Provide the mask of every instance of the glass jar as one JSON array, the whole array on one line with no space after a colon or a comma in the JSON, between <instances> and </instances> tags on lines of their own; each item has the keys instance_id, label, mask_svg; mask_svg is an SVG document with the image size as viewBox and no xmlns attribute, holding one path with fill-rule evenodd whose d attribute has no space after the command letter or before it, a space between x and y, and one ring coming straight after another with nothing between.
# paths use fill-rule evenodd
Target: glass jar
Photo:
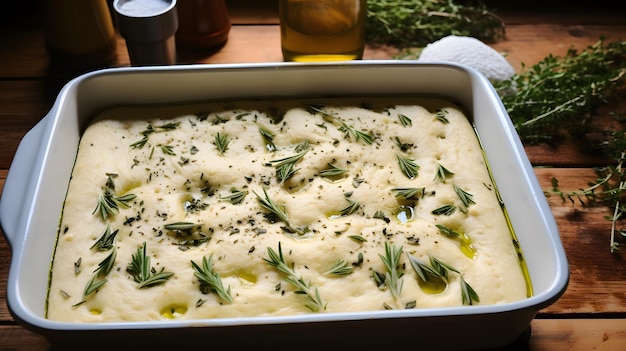
<instances>
[{"instance_id":1,"label":"glass jar","mask_svg":"<svg viewBox=\"0 0 626 351\"><path fill-rule=\"evenodd\" d=\"M179 21L179 25L176 35L176 44L182 47L198 49L217 49L221 47L226 43L231 27L231 23L226 5L224 0L178 0L177 9Z\"/></svg>"},{"instance_id":2,"label":"glass jar","mask_svg":"<svg viewBox=\"0 0 626 351\"><path fill-rule=\"evenodd\" d=\"M361 59L364 51L366 10L366 0L279 0L279 11L282 53L285 61L335 61Z\"/></svg>"}]
</instances>

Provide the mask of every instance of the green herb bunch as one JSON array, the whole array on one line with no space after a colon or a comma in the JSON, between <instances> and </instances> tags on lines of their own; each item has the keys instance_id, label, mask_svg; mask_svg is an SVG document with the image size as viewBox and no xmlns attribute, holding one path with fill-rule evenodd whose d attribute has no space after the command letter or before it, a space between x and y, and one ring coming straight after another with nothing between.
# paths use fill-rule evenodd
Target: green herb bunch
<instances>
[{"instance_id":1,"label":"green herb bunch","mask_svg":"<svg viewBox=\"0 0 626 351\"><path fill-rule=\"evenodd\" d=\"M610 241L610 251L614 252L619 249L618 239L626 236L626 228L622 225L626 208L626 171L624 167L626 160L626 132L623 115L619 113L608 113L614 118L612 127L599 127L593 123L593 116L598 106L604 105L615 99L623 89L626 78L626 41L606 42L602 39L580 51L571 48L563 57L550 55L535 65L495 86L498 91L505 91L512 87L518 90L515 95L503 95L502 100L524 144L535 144L542 143L555 144L569 136L574 138L585 152L595 152L601 159L614 160L609 165L595 168L597 178L590 182L589 187L567 194L559 191L557 178L552 180L552 188L546 195L556 194L562 197L564 201L577 199L580 203L586 206L594 204L608 206L612 211L612 215L606 218L612 222Z\"/></svg>"},{"instance_id":2,"label":"green herb bunch","mask_svg":"<svg viewBox=\"0 0 626 351\"><path fill-rule=\"evenodd\" d=\"M483 3L468 4L460 4L450 0L367 0L366 33L366 42L373 44L385 44L400 47L422 47L431 42L448 35L471 36L486 42L494 42L504 37L504 24L502 20L489 11Z\"/></svg>"}]
</instances>

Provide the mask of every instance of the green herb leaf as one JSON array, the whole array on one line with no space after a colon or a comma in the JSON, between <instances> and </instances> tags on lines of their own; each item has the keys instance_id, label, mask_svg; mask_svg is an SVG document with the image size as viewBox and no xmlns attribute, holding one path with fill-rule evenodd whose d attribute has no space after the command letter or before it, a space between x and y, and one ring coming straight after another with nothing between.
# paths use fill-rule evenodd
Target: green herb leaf
<instances>
[{"instance_id":1,"label":"green herb leaf","mask_svg":"<svg viewBox=\"0 0 626 351\"><path fill-rule=\"evenodd\" d=\"M453 214L455 212L456 208L454 205L448 204L449 205L444 205L435 209L431 211L432 214L437 215L444 215L448 216Z\"/></svg>"},{"instance_id":2,"label":"green herb leaf","mask_svg":"<svg viewBox=\"0 0 626 351\"><path fill-rule=\"evenodd\" d=\"M339 259L329 270L325 272L326 274L341 275L339 276L347 275L351 274L353 272L353 268L347 261Z\"/></svg>"},{"instance_id":3,"label":"green herb leaf","mask_svg":"<svg viewBox=\"0 0 626 351\"><path fill-rule=\"evenodd\" d=\"M406 177L410 179L414 179L418 174L419 168L420 168L414 160L410 159L399 154L396 154L396 156L400 169Z\"/></svg>"},{"instance_id":4,"label":"green herb leaf","mask_svg":"<svg viewBox=\"0 0 626 351\"><path fill-rule=\"evenodd\" d=\"M295 174L299 170L295 168L295 164L300 161L309 150L310 148L307 140L302 144L298 145L296 154L288 157L283 158L270 161L271 163L275 165L276 169L277 178L281 183L285 181Z\"/></svg>"},{"instance_id":5,"label":"green herb leaf","mask_svg":"<svg viewBox=\"0 0 626 351\"><path fill-rule=\"evenodd\" d=\"M169 272L165 272L163 267L159 273L152 272L152 268L150 265L150 258L146 253L146 243L143 241L142 247L138 248L136 252L132 256L131 263L127 266L126 270L133 278L139 284L138 288L145 288L161 284L167 281L175 273Z\"/></svg>"},{"instance_id":6,"label":"green herb leaf","mask_svg":"<svg viewBox=\"0 0 626 351\"><path fill-rule=\"evenodd\" d=\"M412 188L395 188L391 190L395 192L395 197L403 200L416 199L419 197L423 197L425 192L425 188L421 187L416 187Z\"/></svg>"},{"instance_id":7,"label":"green herb leaf","mask_svg":"<svg viewBox=\"0 0 626 351\"><path fill-rule=\"evenodd\" d=\"M106 227L99 239L89 248L92 249L97 248L98 251L105 251L113 248L114 242L115 242L115 238L119 230L112 231L111 227L108 223Z\"/></svg>"},{"instance_id":8,"label":"green herb leaf","mask_svg":"<svg viewBox=\"0 0 626 351\"><path fill-rule=\"evenodd\" d=\"M449 112L448 110L444 109L440 109L436 111L435 116L436 120L437 120L445 124L448 124L449 122L447 115Z\"/></svg>"},{"instance_id":9,"label":"green herb leaf","mask_svg":"<svg viewBox=\"0 0 626 351\"><path fill-rule=\"evenodd\" d=\"M445 183L448 176L452 176L455 173L449 170L438 162L436 162L436 171L435 180L438 180L444 183Z\"/></svg>"},{"instance_id":10,"label":"green herb leaf","mask_svg":"<svg viewBox=\"0 0 626 351\"><path fill-rule=\"evenodd\" d=\"M475 204L475 202L473 199L473 195L469 193L463 189L459 186L455 184L454 189L456 193L465 207L467 208L471 204Z\"/></svg>"},{"instance_id":11,"label":"green herb leaf","mask_svg":"<svg viewBox=\"0 0 626 351\"><path fill-rule=\"evenodd\" d=\"M330 178L341 176L347 172L347 170L341 168L333 164L329 163L328 164L329 168L323 170L319 172L319 175L323 177Z\"/></svg>"},{"instance_id":12,"label":"green herb leaf","mask_svg":"<svg viewBox=\"0 0 626 351\"><path fill-rule=\"evenodd\" d=\"M401 278L403 274L399 261L402 254L402 247L397 247L386 242L385 243L385 251L384 255L378 254L385 266L387 271L385 275L385 283L389 288L391 293L394 298L398 298L400 296L403 285L403 280Z\"/></svg>"},{"instance_id":13,"label":"green herb leaf","mask_svg":"<svg viewBox=\"0 0 626 351\"><path fill-rule=\"evenodd\" d=\"M223 154L228 148L230 141L228 134L223 134L218 132L215 137L215 139L214 143L220 154Z\"/></svg>"},{"instance_id":14,"label":"green herb leaf","mask_svg":"<svg viewBox=\"0 0 626 351\"><path fill-rule=\"evenodd\" d=\"M242 203L246 196L247 196L248 192L247 190L239 190L235 188L231 188L230 190L230 194L225 196L221 196L220 199L229 201L234 205L236 205Z\"/></svg>"},{"instance_id":15,"label":"green herb leaf","mask_svg":"<svg viewBox=\"0 0 626 351\"><path fill-rule=\"evenodd\" d=\"M412 126L412 122L411 118L403 114L398 114L398 117L402 125L402 126L406 127L408 126Z\"/></svg>"},{"instance_id":16,"label":"green herb leaf","mask_svg":"<svg viewBox=\"0 0 626 351\"><path fill-rule=\"evenodd\" d=\"M224 287L220 275L214 272L212 262L212 255L208 259L204 255L202 262L202 266L200 266L193 261L191 261L192 266L195 271L194 275L197 277L200 282L200 288L202 292L208 289L216 292L221 299L229 304L233 302L230 287L226 289Z\"/></svg>"},{"instance_id":17,"label":"green herb leaf","mask_svg":"<svg viewBox=\"0 0 626 351\"><path fill-rule=\"evenodd\" d=\"M354 137L355 141L363 140L367 145L369 145L373 144L373 137L369 134L365 132L356 129L352 126L349 125L343 122L341 122L341 127L338 129L345 134L343 135L348 139L349 139L351 134Z\"/></svg>"},{"instance_id":18,"label":"green herb leaf","mask_svg":"<svg viewBox=\"0 0 626 351\"><path fill-rule=\"evenodd\" d=\"M305 306L315 313L326 308L317 288L313 289L311 288L310 283L306 282L292 270L293 264L290 266L285 262L280 241L278 244L278 253L268 246L268 253L269 259L264 257L264 261L277 269L281 272L287 275L286 281L297 289L294 293L305 295L306 302Z\"/></svg>"},{"instance_id":19,"label":"green herb leaf","mask_svg":"<svg viewBox=\"0 0 626 351\"><path fill-rule=\"evenodd\" d=\"M163 229L178 231L186 231L191 229L198 225L198 224L191 222L175 222L173 223L165 224Z\"/></svg>"},{"instance_id":20,"label":"green herb leaf","mask_svg":"<svg viewBox=\"0 0 626 351\"><path fill-rule=\"evenodd\" d=\"M258 129L266 145L266 149L271 152L275 151L277 149L273 141L275 136L275 134L268 130L262 127L259 127Z\"/></svg>"},{"instance_id":21,"label":"green herb leaf","mask_svg":"<svg viewBox=\"0 0 626 351\"><path fill-rule=\"evenodd\" d=\"M480 302L479 296L478 295L474 289L465 281L462 275L461 276L461 285L462 297L462 301L464 305L473 305L474 302Z\"/></svg>"}]
</instances>

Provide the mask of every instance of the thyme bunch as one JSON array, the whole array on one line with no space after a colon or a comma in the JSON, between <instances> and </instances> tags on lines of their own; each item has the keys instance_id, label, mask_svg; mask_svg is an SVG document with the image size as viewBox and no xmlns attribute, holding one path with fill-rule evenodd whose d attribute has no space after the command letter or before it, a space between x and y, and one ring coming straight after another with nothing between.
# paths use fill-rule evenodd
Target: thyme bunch
<instances>
[{"instance_id":1,"label":"thyme bunch","mask_svg":"<svg viewBox=\"0 0 626 351\"><path fill-rule=\"evenodd\" d=\"M451 0L367 0L366 33L366 42L374 44L387 44L398 47L423 47L427 44L448 35L471 36L487 42L494 42L504 37L504 24L502 20L489 11L483 3L469 4L461 4Z\"/></svg>"},{"instance_id":2,"label":"thyme bunch","mask_svg":"<svg viewBox=\"0 0 626 351\"><path fill-rule=\"evenodd\" d=\"M580 51L571 48L564 56L550 55L524 71L496 85L497 91L501 92L511 88L517 89L517 94L501 94L503 103L520 137L525 144L535 144L544 143L555 145L565 137L570 136L575 138L584 151L595 152L601 156L613 160L613 164L595 168L597 178L591 181L588 188L565 194L558 189L558 180L552 179L552 190L546 191L546 195L558 194L565 200L578 199L583 206L598 205L608 206L613 214L605 218L611 222L610 245L611 254L620 248L618 239L626 236L626 228L622 225L626 206L623 201L626 194L626 172L624 167L626 144L626 132L622 113L609 113L617 127L612 130L595 126L592 122L596 108L608 103L618 95L626 81L626 41L615 41L607 43L602 39Z\"/></svg>"}]
</instances>

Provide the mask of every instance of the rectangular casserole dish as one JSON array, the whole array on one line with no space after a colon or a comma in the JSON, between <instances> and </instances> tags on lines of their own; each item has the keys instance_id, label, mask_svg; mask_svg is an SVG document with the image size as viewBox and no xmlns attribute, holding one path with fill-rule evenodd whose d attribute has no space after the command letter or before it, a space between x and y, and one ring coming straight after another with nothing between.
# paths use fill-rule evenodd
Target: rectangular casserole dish
<instances>
[{"instance_id":1,"label":"rectangular casserole dish","mask_svg":"<svg viewBox=\"0 0 626 351\"><path fill-rule=\"evenodd\" d=\"M0 202L0 222L12 252L7 291L9 309L19 323L45 337L55 350L144 349L164 349L206 346L260 346L264 344L304 343L309 346L335 345L347 347L385 345L404 339L410 344L429 349L480 349L500 347L525 340L530 333L530 323L538 312L558 299L566 289L569 277L568 265L553 216L516 132L496 92L486 78L471 68L453 64L430 64L402 61L355 61L340 63L271 63L240 65L236 64L118 68L93 72L75 78L61 90L52 109L21 141L8 174ZM81 133L93 116L108 108L130 104L179 103L189 101L336 96L391 95L434 95L448 98L463 107L476 128L525 259L534 292L533 296L518 302L487 306L314 314L280 317L230 318L182 321L82 324L57 322L46 319L44 315L50 267L55 247L59 221Z\"/></svg>"}]
</instances>

